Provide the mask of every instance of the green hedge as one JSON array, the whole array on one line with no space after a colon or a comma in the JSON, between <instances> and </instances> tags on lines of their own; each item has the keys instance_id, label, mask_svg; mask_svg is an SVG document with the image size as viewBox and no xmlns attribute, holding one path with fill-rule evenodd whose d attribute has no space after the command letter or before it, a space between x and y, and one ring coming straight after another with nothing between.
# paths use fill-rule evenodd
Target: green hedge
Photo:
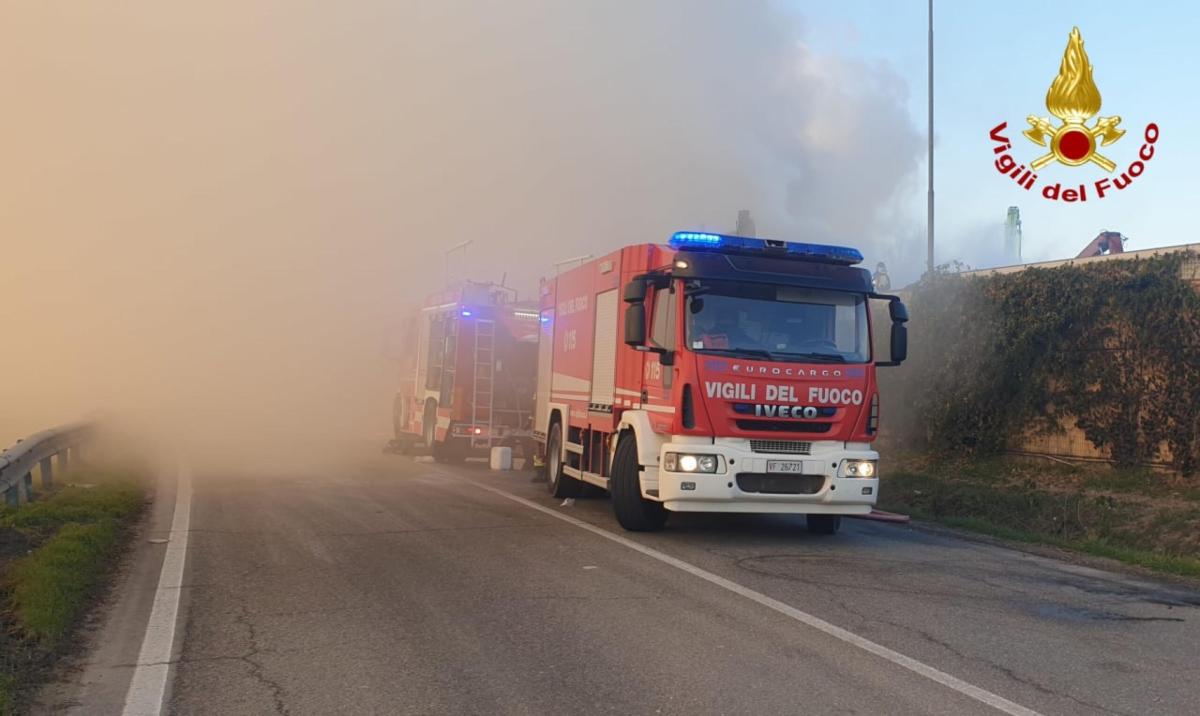
<instances>
[{"instance_id":1,"label":"green hedge","mask_svg":"<svg viewBox=\"0 0 1200 716\"><path fill-rule=\"evenodd\" d=\"M1008 274L966 275L948 266L926 275L910 292L910 360L899 370L880 373L882 391L890 412L884 423L894 436L941 451L993 454L1001 451L1024 435L1061 431L1060 418L1072 416L1094 446L1107 450L1119 466L1167 460L1159 446L1167 446L1171 465L1186 475L1198 470L1200 460L1200 296L1180 275L1185 253L1171 253L1144 259L1113 260L1052 268L1033 268Z\"/></svg>"}]
</instances>

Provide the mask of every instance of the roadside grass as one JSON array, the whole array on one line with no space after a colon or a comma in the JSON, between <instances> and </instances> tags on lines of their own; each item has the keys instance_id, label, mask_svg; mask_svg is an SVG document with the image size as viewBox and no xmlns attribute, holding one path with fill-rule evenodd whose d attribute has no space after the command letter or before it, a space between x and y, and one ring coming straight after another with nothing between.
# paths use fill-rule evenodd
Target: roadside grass
<instances>
[{"instance_id":1,"label":"roadside grass","mask_svg":"<svg viewBox=\"0 0 1200 716\"><path fill-rule=\"evenodd\" d=\"M899 470L885 474L880 497L880 509L906 513L920 520L935 522L1015 542L1049 545L1118 561L1169 574L1200 578L1200 499L1190 498L1193 493L1200 495L1200 489L1190 485L1167 485L1164 475L1143 471L1120 471L1101 466L1034 465L997 458L972 462L938 462L924 458L903 460Z\"/></svg>"},{"instance_id":2,"label":"roadside grass","mask_svg":"<svg viewBox=\"0 0 1200 716\"><path fill-rule=\"evenodd\" d=\"M0 509L0 582L3 604L0 614L0 715L19 711L57 657L63 653L82 618L93 603L122 548L131 523L141 514L145 500L145 488L132 471L88 469L65 476L64 486L33 503Z\"/></svg>"},{"instance_id":3,"label":"roadside grass","mask_svg":"<svg viewBox=\"0 0 1200 716\"><path fill-rule=\"evenodd\" d=\"M44 643L55 643L66 634L83 608L108 566L106 558L118 541L120 524L115 520L107 518L90 524L69 523L65 525L47 542L27 557L12 565L8 573L9 596L16 623L25 635Z\"/></svg>"},{"instance_id":4,"label":"roadside grass","mask_svg":"<svg viewBox=\"0 0 1200 716\"><path fill-rule=\"evenodd\" d=\"M1135 468L1133 469L1115 469L1095 471L1087 475L1084 484L1089 489L1147 495L1158 497L1175 497L1200 502L1200 485L1188 484L1148 469Z\"/></svg>"},{"instance_id":5,"label":"roadside grass","mask_svg":"<svg viewBox=\"0 0 1200 716\"><path fill-rule=\"evenodd\" d=\"M73 476L72 482L52 494L49 498L27 504L18 508L6 507L0 509L0 526L30 531L51 531L70 523L93 523L108 519L119 520L140 511L144 497L144 491L140 484L122 473L114 471L90 471Z\"/></svg>"},{"instance_id":6,"label":"roadside grass","mask_svg":"<svg viewBox=\"0 0 1200 716\"><path fill-rule=\"evenodd\" d=\"M4 673L0 675L0 714L5 715L14 713L15 709L15 704L13 698L13 693L15 689L15 680L11 674Z\"/></svg>"}]
</instances>

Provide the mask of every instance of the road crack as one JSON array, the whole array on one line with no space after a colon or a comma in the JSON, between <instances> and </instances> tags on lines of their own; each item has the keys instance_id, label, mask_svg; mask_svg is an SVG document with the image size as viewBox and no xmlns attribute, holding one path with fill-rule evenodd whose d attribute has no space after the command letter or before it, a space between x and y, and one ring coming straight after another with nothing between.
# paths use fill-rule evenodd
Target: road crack
<instances>
[{"instance_id":1,"label":"road crack","mask_svg":"<svg viewBox=\"0 0 1200 716\"><path fill-rule=\"evenodd\" d=\"M284 701L284 690L278 683L267 676L265 666L254 658L268 651L261 648L256 627L250 619L251 615L243 605L234 621L247 630L250 649L247 653L236 658L249 666L249 675L269 691L273 699L275 713L285 716L290 716L290 712Z\"/></svg>"}]
</instances>

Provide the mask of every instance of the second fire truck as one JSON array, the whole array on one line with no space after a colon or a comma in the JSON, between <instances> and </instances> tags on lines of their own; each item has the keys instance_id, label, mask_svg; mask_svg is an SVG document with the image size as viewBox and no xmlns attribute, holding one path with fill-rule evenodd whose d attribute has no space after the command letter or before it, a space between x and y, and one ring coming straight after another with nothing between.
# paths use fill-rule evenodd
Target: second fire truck
<instances>
[{"instance_id":1,"label":"second fire truck","mask_svg":"<svg viewBox=\"0 0 1200 716\"><path fill-rule=\"evenodd\" d=\"M878 496L878 453L872 449L880 418L875 366L897 365L906 357L906 309L897 297L875 293L869 271L854 266L863 258L857 249L698 232L679 232L665 245L631 245L558 275L541 286L535 435L544 454L550 491L557 497L575 496L585 483L610 490L618 522L628 530L658 530L672 511L806 514L810 531L835 533L842 515L869 514ZM891 323L889 354L881 359L872 353L871 300L887 301Z\"/></svg>"},{"instance_id":2,"label":"second fire truck","mask_svg":"<svg viewBox=\"0 0 1200 716\"><path fill-rule=\"evenodd\" d=\"M468 457L485 457L494 445L520 446L529 441L534 393L536 345L539 325L536 305L518 303L513 290L492 284L467 282L456 288L432 295L416 316L410 350L402 357L400 383L395 397L393 418L396 441L405 446L420 441L438 461L460 461Z\"/></svg>"}]
</instances>

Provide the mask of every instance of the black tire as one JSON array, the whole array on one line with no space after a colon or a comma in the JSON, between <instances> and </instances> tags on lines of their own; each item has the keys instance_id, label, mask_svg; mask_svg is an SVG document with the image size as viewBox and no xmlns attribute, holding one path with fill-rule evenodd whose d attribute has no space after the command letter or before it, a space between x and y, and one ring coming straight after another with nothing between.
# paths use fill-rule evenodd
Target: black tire
<instances>
[{"instance_id":1,"label":"black tire","mask_svg":"<svg viewBox=\"0 0 1200 716\"><path fill-rule=\"evenodd\" d=\"M583 483L576 479L565 474L563 470L562 451L562 430L561 423L555 422L551 427L547 438L546 471L548 488L551 495L556 498L574 498L579 496Z\"/></svg>"},{"instance_id":2,"label":"black tire","mask_svg":"<svg viewBox=\"0 0 1200 716\"><path fill-rule=\"evenodd\" d=\"M422 419L422 438L426 450L433 451L436 434L436 404L432 402L427 402Z\"/></svg>"},{"instance_id":3,"label":"black tire","mask_svg":"<svg viewBox=\"0 0 1200 716\"><path fill-rule=\"evenodd\" d=\"M807 530L814 534L831 535L837 533L840 527L841 521L841 515L817 514L810 514L806 515Z\"/></svg>"},{"instance_id":4,"label":"black tire","mask_svg":"<svg viewBox=\"0 0 1200 716\"><path fill-rule=\"evenodd\" d=\"M413 438L412 434L409 432L411 428L410 424L413 416L411 416L412 406L412 396L406 397L399 394L395 396L393 403L393 420L394 436L397 441L402 442L411 442Z\"/></svg>"},{"instance_id":5,"label":"black tire","mask_svg":"<svg viewBox=\"0 0 1200 716\"><path fill-rule=\"evenodd\" d=\"M461 439L452 438L448 429L446 440L439 442L436 438L437 410L436 403L430 401L426 405L422 420L422 438L426 449L435 461L443 463L460 463L466 460L466 451Z\"/></svg>"},{"instance_id":6,"label":"black tire","mask_svg":"<svg viewBox=\"0 0 1200 716\"><path fill-rule=\"evenodd\" d=\"M610 482L610 489L615 515L620 525L627 530L639 532L657 531L663 528L667 519L667 511L661 503L646 499L641 495L640 476L641 470L638 460L636 439L630 434L620 439L614 457Z\"/></svg>"}]
</instances>

